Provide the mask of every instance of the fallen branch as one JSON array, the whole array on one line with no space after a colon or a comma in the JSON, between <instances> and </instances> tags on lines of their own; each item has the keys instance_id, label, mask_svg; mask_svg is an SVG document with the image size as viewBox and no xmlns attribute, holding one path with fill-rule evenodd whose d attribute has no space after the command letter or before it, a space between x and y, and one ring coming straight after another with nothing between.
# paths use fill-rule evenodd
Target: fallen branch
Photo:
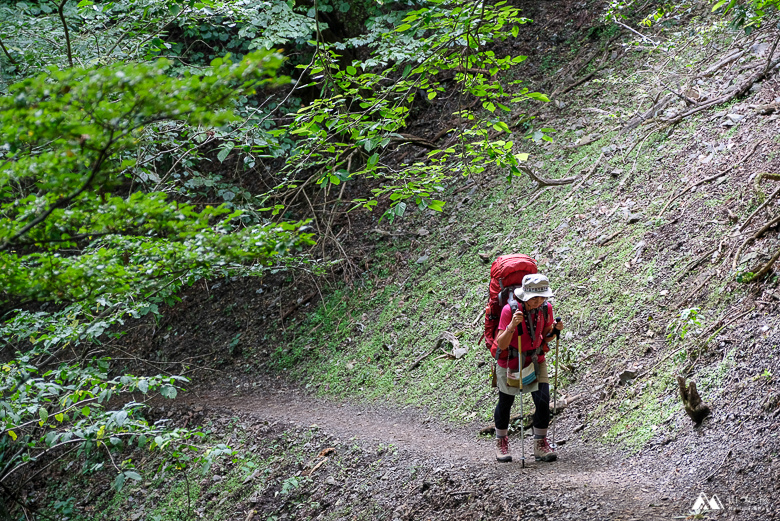
<instances>
[{"instance_id":1,"label":"fallen branch","mask_svg":"<svg viewBox=\"0 0 780 521\"><path fill-rule=\"evenodd\" d=\"M688 105L697 105L697 102L691 99L683 94L677 92L670 87L662 81L659 80L662 85L673 94L675 95L681 99Z\"/></svg>"},{"instance_id":2,"label":"fallen branch","mask_svg":"<svg viewBox=\"0 0 780 521\"><path fill-rule=\"evenodd\" d=\"M558 179L550 179L544 178L534 173L530 167L524 166L519 166L518 168L529 176L534 181L541 187L552 186L561 186L573 183L577 180L577 177L573 177Z\"/></svg>"},{"instance_id":3,"label":"fallen branch","mask_svg":"<svg viewBox=\"0 0 780 521\"><path fill-rule=\"evenodd\" d=\"M729 55L725 58L698 75L693 78L695 79L699 79L712 76L716 72L725 66L728 65L742 57L746 52L743 50L737 50L737 51Z\"/></svg>"},{"instance_id":4,"label":"fallen branch","mask_svg":"<svg viewBox=\"0 0 780 521\"><path fill-rule=\"evenodd\" d=\"M706 346L711 340L711 339L721 331L735 322L741 319L756 309L755 306L746 311L734 317L727 322L721 327L717 327L723 320L725 316L721 318L712 326L711 326L699 335L700 337L705 335L709 333L713 328L717 328L704 342L701 346L702 348Z\"/></svg>"},{"instance_id":5,"label":"fallen branch","mask_svg":"<svg viewBox=\"0 0 780 521\"><path fill-rule=\"evenodd\" d=\"M325 457L324 459L319 462L309 471L302 474L304 476L310 476L324 464L328 461L329 457Z\"/></svg>"},{"instance_id":6,"label":"fallen branch","mask_svg":"<svg viewBox=\"0 0 780 521\"><path fill-rule=\"evenodd\" d=\"M700 482L711 481L712 479L715 475L723 466L728 458L732 453L732 449L729 449L720 464L713 472L703 479Z\"/></svg>"},{"instance_id":7,"label":"fallen branch","mask_svg":"<svg viewBox=\"0 0 780 521\"><path fill-rule=\"evenodd\" d=\"M615 16L613 22L629 30L652 44L656 47L660 44L650 38L635 30L629 26L621 22Z\"/></svg>"},{"instance_id":8,"label":"fallen branch","mask_svg":"<svg viewBox=\"0 0 780 521\"><path fill-rule=\"evenodd\" d=\"M775 181L780 181L780 174L776 174L765 172L756 175L754 182L754 187L759 196L763 198L763 192L761 192L760 185L761 181L764 179Z\"/></svg>"},{"instance_id":9,"label":"fallen branch","mask_svg":"<svg viewBox=\"0 0 780 521\"><path fill-rule=\"evenodd\" d=\"M420 357L413 363L409 366L408 371L411 371L417 368L422 362L423 361L435 352L437 348L433 348L435 349L432 349L428 352Z\"/></svg>"},{"instance_id":10,"label":"fallen branch","mask_svg":"<svg viewBox=\"0 0 780 521\"><path fill-rule=\"evenodd\" d=\"M780 32L774 42L772 47L767 56L766 64L762 72L762 76L766 76L769 71L773 56L778 44L780 41Z\"/></svg>"},{"instance_id":11,"label":"fallen branch","mask_svg":"<svg viewBox=\"0 0 780 521\"><path fill-rule=\"evenodd\" d=\"M620 129L620 134L623 134L632 130L644 122L657 117L659 113L665 109L666 107L674 98L673 94L668 94L659 101L656 99L651 108L642 114L632 118Z\"/></svg>"},{"instance_id":12,"label":"fallen branch","mask_svg":"<svg viewBox=\"0 0 780 521\"><path fill-rule=\"evenodd\" d=\"M711 182L729 173L730 172L749 158L754 154L759 145L764 144L763 140L755 143L753 147L744 157L721 172L701 180L689 186L681 192L668 201L659 213L658 217L662 216L670 205L693 188L709 182Z\"/></svg>"},{"instance_id":13,"label":"fallen branch","mask_svg":"<svg viewBox=\"0 0 780 521\"><path fill-rule=\"evenodd\" d=\"M0 47L10 62L12 64L16 65L17 63L15 60L10 54L3 43L1 39L0 41Z\"/></svg>"},{"instance_id":14,"label":"fallen branch","mask_svg":"<svg viewBox=\"0 0 780 521\"><path fill-rule=\"evenodd\" d=\"M581 79L566 87L561 90L556 89L549 97L552 98L566 93L585 83L590 80L608 64L607 58L610 54L609 50L609 46L614 39L607 44L603 57L600 62L593 71Z\"/></svg>"},{"instance_id":15,"label":"fallen branch","mask_svg":"<svg viewBox=\"0 0 780 521\"><path fill-rule=\"evenodd\" d=\"M422 147L431 150L436 150L438 147L433 143L427 139L416 136L409 134L398 134L402 137L398 138L391 138L391 141L401 144L407 143Z\"/></svg>"},{"instance_id":16,"label":"fallen branch","mask_svg":"<svg viewBox=\"0 0 780 521\"><path fill-rule=\"evenodd\" d=\"M283 321L290 315L295 311L302 305L308 302L319 293L315 291L298 301L290 308L282 314L280 320Z\"/></svg>"}]
</instances>

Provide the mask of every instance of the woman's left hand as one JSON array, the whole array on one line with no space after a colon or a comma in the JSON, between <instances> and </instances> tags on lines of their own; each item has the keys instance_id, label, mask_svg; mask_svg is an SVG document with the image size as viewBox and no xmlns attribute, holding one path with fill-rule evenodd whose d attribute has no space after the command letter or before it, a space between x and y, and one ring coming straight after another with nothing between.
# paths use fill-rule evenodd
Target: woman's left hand
<instances>
[{"instance_id":1,"label":"woman's left hand","mask_svg":"<svg viewBox=\"0 0 780 521\"><path fill-rule=\"evenodd\" d=\"M562 321L557 321L554 326L555 329L559 331L563 330L564 328Z\"/></svg>"}]
</instances>

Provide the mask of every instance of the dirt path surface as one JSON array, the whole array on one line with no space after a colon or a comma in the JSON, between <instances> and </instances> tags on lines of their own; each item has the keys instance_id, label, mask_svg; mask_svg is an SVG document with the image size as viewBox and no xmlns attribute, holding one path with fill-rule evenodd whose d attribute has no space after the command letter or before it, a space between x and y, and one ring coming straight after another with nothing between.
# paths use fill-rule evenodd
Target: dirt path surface
<instances>
[{"instance_id":1,"label":"dirt path surface","mask_svg":"<svg viewBox=\"0 0 780 521\"><path fill-rule=\"evenodd\" d=\"M254 390L250 393L225 397L219 393L203 397L213 406L237 415L248 416L267 425L282 425L286 428L309 428L316 425L322 433L345 445L358 442L365 447L394 445L399 455L398 461L424 466L429 469L428 479L446 473L449 484L444 495L469 495L469 502L477 504L504 504L500 513L512 513L511 519L589 519L636 520L667 519L687 515L690 509L689 498L672 497L662 491L656 476L631 463L631 459L617 453L610 454L603 445L586 442L575 436L559 448L559 461L552 463L536 463L533 459L530 440L526 441L526 467L521 466L519 435L513 438L514 463L500 464L495 461L492 439L476 436L480 427L475 424L464 426L443 425L412 407L402 408L331 401L309 397L291 388ZM465 504L460 507L440 510L419 505L398 504L390 497L388 507L395 510L392 519L480 519L483 514ZM389 491L378 489L376 495L387 495ZM396 485L388 481L384 487L391 489ZM491 512L482 507L484 515Z\"/></svg>"}]
</instances>

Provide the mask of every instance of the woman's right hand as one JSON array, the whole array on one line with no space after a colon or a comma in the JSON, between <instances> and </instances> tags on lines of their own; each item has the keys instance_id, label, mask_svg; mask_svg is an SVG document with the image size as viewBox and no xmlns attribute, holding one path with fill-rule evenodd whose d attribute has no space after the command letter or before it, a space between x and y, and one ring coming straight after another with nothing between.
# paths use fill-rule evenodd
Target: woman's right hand
<instances>
[{"instance_id":1,"label":"woman's right hand","mask_svg":"<svg viewBox=\"0 0 780 521\"><path fill-rule=\"evenodd\" d=\"M510 325L512 328L516 328L523 320L523 312L520 310L518 310L513 314L512 319Z\"/></svg>"}]
</instances>

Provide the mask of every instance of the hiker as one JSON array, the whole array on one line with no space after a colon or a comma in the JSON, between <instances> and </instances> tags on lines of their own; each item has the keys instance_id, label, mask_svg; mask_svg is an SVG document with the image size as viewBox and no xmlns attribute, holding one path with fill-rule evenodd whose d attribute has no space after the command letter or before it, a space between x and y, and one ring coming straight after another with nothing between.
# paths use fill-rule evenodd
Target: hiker
<instances>
[{"instance_id":1,"label":"hiker","mask_svg":"<svg viewBox=\"0 0 780 521\"><path fill-rule=\"evenodd\" d=\"M548 349L545 343L555 336L553 328L559 331L563 329L563 322L555 322L553 318L552 305L546 302L548 298L553 296L547 276L539 274L531 274L523 277L522 286L515 289L514 294L517 301L517 311L513 314L509 302L504 306L501 312L496 339L500 354L498 358L496 371L499 396L494 415L497 442L496 457L499 462L508 462L512 461L508 438L510 411L516 395L522 392L521 388L507 386L507 368L512 372L520 371L518 351L518 331L520 331L521 347L523 361L522 368L534 363L534 354L536 358L536 375L537 383L531 384L530 388L538 384L538 389L531 392L535 407L533 421L534 443L534 455L537 461L551 462L557 460L557 455L548 442L546 436L550 418L550 395L549 382L544 354Z\"/></svg>"}]
</instances>

